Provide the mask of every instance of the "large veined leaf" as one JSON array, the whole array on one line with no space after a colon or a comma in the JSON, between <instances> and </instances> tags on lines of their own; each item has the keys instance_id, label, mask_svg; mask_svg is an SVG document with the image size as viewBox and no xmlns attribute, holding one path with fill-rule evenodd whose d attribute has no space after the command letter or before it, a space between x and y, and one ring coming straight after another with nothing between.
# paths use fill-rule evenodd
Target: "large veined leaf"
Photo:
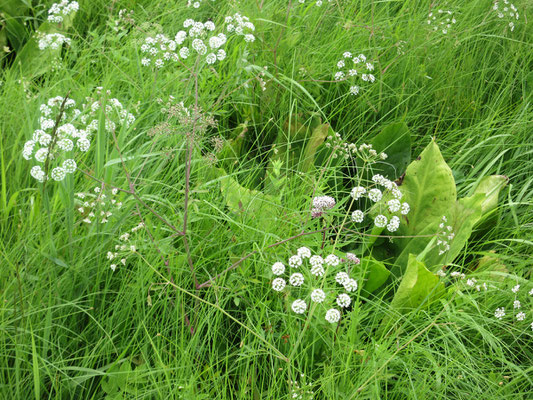
<instances>
[{"instance_id":1,"label":"large veined leaf","mask_svg":"<svg viewBox=\"0 0 533 400\"><path fill-rule=\"evenodd\" d=\"M391 309L401 313L404 313L417 308L424 304L428 304L441 296L445 293L445 289L444 285L440 280L438 276L428 270L423 262L418 260L415 255L410 254L405 274L390 304Z\"/></svg>"},{"instance_id":2,"label":"large veined leaf","mask_svg":"<svg viewBox=\"0 0 533 400\"><path fill-rule=\"evenodd\" d=\"M361 262L357 268L365 272L363 288L366 292L371 293L377 289L385 283L390 275L390 272L385 266L382 262L376 260L371 257L364 257Z\"/></svg>"},{"instance_id":3,"label":"large veined leaf","mask_svg":"<svg viewBox=\"0 0 533 400\"><path fill-rule=\"evenodd\" d=\"M431 235L437 233L442 216L449 215L456 203L456 189L452 172L444 160L436 143L432 141L424 150L417 159L411 162L407 169L400 189L404 195L402 199L410 205L411 212L403 219L397 232L399 236L416 236L411 238L395 239L395 247L399 255L391 271L394 275L401 275L407 265L409 254L420 254L431 240Z\"/></svg>"},{"instance_id":4,"label":"large veined leaf","mask_svg":"<svg viewBox=\"0 0 533 400\"><path fill-rule=\"evenodd\" d=\"M233 212L239 214L248 219L255 219L259 221L271 217L273 207L279 203L278 198L265 194L261 191L248 189L242 186L233 178L227 175L223 170L219 169L220 177L219 179L221 192L229 209Z\"/></svg>"},{"instance_id":5,"label":"large veined leaf","mask_svg":"<svg viewBox=\"0 0 533 400\"><path fill-rule=\"evenodd\" d=\"M330 124L321 124L312 131L311 136L305 148L303 155L303 159L301 163L300 171L304 172L308 172L310 168L314 163L316 154L319 147L325 140L330 132L333 133L329 125Z\"/></svg>"},{"instance_id":6,"label":"large veined leaf","mask_svg":"<svg viewBox=\"0 0 533 400\"><path fill-rule=\"evenodd\" d=\"M411 156L411 141L409 129L404 122L390 124L384 127L382 131L370 141L373 147L378 153L384 152L388 155L387 159L374 165L373 167L373 173L378 173L393 180L401 176L410 162Z\"/></svg>"}]
</instances>

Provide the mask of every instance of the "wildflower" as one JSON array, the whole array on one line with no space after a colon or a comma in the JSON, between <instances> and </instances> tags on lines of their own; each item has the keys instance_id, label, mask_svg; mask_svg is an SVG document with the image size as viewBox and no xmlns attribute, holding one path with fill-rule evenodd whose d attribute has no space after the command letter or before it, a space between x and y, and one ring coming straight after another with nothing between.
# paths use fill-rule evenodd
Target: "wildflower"
<instances>
[{"instance_id":1,"label":"wildflower","mask_svg":"<svg viewBox=\"0 0 533 400\"><path fill-rule=\"evenodd\" d=\"M376 227L381 228L385 227L387 224L387 218L383 215L377 215L374 220L374 223Z\"/></svg>"},{"instance_id":2,"label":"wildflower","mask_svg":"<svg viewBox=\"0 0 533 400\"><path fill-rule=\"evenodd\" d=\"M505 315L505 311L504 308L497 308L494 314L496 318L501 320Z\"/></svg>"},{"instance_id":3,"label":"wildflower","mask_svg":"<svg viewBox=\"0 0 533 400\"><path fill-rule=\"evenodd\" d=\"M325 271L323 266L321 265L323 264L317 264L312 266L310 271L311 273L312 274L316 276L323 276L323 275Z\"/></svg>"},{"instance_id":4,"label":"wildflower","mask_svg":"<svg viewBox=\"0 0 533 400\"><path fill-rule=\"evenodd\" d=\"M338 284L343 285L344 285L345 282L350 279L348 274L345 272L338 272L336 275L335 279Z\"/></svg>"},{"instance_id":5,"label":"wildflower","mask_svg":"<svg viewBox=\"0 0 533 400\"><path fill-rule=\"evenodd\" d=\"M351 299L348 294L342 293L337 297L336 302L339 307L348 308L351 303Z\"/></svg>"},{"instance_id":6,"label":"wildflower","mask_svg":"<svg viewBox=\"0 0 533 400\"><path fill-rule=\"evenodd\" d=\"M298 314L302 314L306 311L307 307L307 305L304 300L298 299L293 302L291 307L294 312Z\"/></svg>"},{"instance_id":7,"label":"wildflower","mask_svg":"<svg viewBox=\"0 0 533 400\"><path fill-rule=\"evenodd\" d=\"M285 268L284 264L280 262L277 262L272 265L272 271L274 275L281 275L285 272Z\"/></svg>"},{"instance_id":8,"label":"wildflower","mask_svg":"<svg viewBox=\"0 0 533 400\"><path fill-rule=\"evenodd\" d=\"M309 261L312 266L322 265L324 262L323 258L321 256L317 255L312 255L314 256L310 257Z\"/></svg>"},{"instance_id":9,"label":"wildflower","mask_svg":"<svg viewBox=\"0 0 533 400\"><path fill-rule=\"evenodd\" d=\"M330 322L331 323L335 323L339 321L340 319L340 312L336 309L329 309L326 313L325 317L326 321Z\"/></svg>"},{"instance_id":10,"label":"wildflower","mask_svg":"<svg viewBox=\"0 0 533 400\"><path fill-rule=\"evenodd\" d=\"M519 309L521 306L521 304L519 300L515 300L513 303L513 307L516 309Z\"/></svg>"},{"instance_id":11,"label":"wildflower","mask_svg":"<svg viewBox=\"0 0 533 400\"><path fill-rule=\"evenodd\" d=\"M382 192L378 189L374 188L369 191L368 194L369 199L373 201L374 202L378 202L381 200L382 196Z\"/></svg>"},{"instance_id":12,"label":"wildflower","mask_svg":"<svg viewBox=\"0 0 533 400\"><path fill-rule=\"evenodd\" d=\"M39 32L37 35L38 42L38 46L39 50L43 51L47 49L51 49L53 50L60 49L64 44L69 45L71 44L71 39L59 33L52 33L46 34Z\"/></svg>"},{"instance_id":13,"label":"wildflower","mask_svg":"<svg viewBox=\"0 0 533 400\"><path fill-rule=\"evenodd\" d=\"M390 212L393 213L400 211L401 207L401 205L400 201L396 199L392 199L387 202L389 209ZM404 204L406 204L405 202Z\"/></svg>"},{"instance_id":14,"label":"wildflower","mask_svg":"<svg viewBox=\"0 0 533 400\"><path fill-rule=\"evenodd\" d=\"M280 292L281 291L285 288L286 284L286 281L282 278L275 278L272 282L272 286L273 290Z\"/></svg>"},{"instance_id":15,"label":"wildflower","mask_svg":"<svg viewBox=\"0 0 533 400\"><path fill-rule=\"evenodd\" d=\"M300 247L297 251L298 256L299 256L302 258L310 258L311 256L311 251L309 248L305 247Z\"/></svg>"},{"instance_id":16,"label":"wildflower","mask_svg":"<svg viewBox=\"0 0 533 400\"><path fill-rule=\"evenodd\" d=\"M533 296L533 287L528 293L530 296Z\"/></svg>"},{"instance_id":17,"label":"wildflower","mask_svg":"<svg viewBox=\"0 0 533 400\"><path fill-rule=\"evenodd\" d=\"M113 272L114 272L117 266L116 264L111 264L110 267Z\"/></svg>"},{"instance_id":18,"label":"wildflower","mask_svg":"<svg viewBox=\"0 0 533 400\"><path fill-rule=\"evenodd\" d=\"M289 283L293 286L297 287L301 286L304 282L304 278L302 274L300 273L295 273L291 275L289 279Z\"/></svg>"},{"instance_id":19,"label":"wildflower","mask_svg":"<svg viewBox=\"0 0 533 400\"><path fill-rule=\"evenodd\" d=\"M351 292L353 292L357 290L358 286L358 284L356 280L352 278L348 278L350 279L345 280L343 284L344 287L346 291Z\"/></svg>"},{"instance_id":20,"label":"wildflower","mask_svg":"<svg viewBox=\"0 0 533 400\"><path fill-rule=\"evenodd\" d=\"M349 91L351 95L356 95L358 94L360 89L359 86L355 85L354 86L350 86L350 87Z\"/></svg>"},{"instance_id":21,"label":"wildflower","mask_svg":"<svg viewBox=\"0 0 533 400\"><path fill-rule=\"evenodd\" d=\"M400 220L397 216L393 216L387 225L387 230L390 232L395 232L398 228L400 224Z\"/></svg>"},{"instance_id":22,"label":"wildflower","mask_svg":"<svg viewBox=\"0 0 533 400\"><path fill-rule=\"evenodd\" d=\"M322 303L325 299L326 296L323 290L321 289L315 289L311 294L311 300L316 303Z\"/></svg>"},{"instance_id":23,"label":"wildflower","mask_svg":"<svg viewBox=\"0 0 533 400\"><path fill-rule=\"evenodd\" d=\"M352 189L350 194L351 196L354 200L358 200L360 198L365 194L366 194L366 190L364 187L358 186Z\"/></svg>"},{"instance_id":24,"label":"wildflower","mask_svg":"<svg viewBox=\"0 0 533 400\"><path fill-rule=\"evenodd\" d=\"M352 212L351 219L353 222L360 223L363 221L364 217L364 213L360 210L356 210Z\"/></svg>"},{"instance_id":25,"label":"wildflower","mask_svg":"<svg viewBox=\"0 0 533 400\"><path fill-rule=\"evenodd\" d=\"M68 0L64 0L59 3L53 3L48 12L48 21L52 23L59 23L63 22L64 18L65 17L79 10L79 6L78 2L74 1L70 2Z\"/></svg>"},{"instance_id":26,"label":"wildflower","mask_svg":"<svg viewBox=\"0 0 533 400\"><path fill-rule=\"evenodd\" d=\"M325 263L329 265L330 266L338 266L340 261L339 259L336 255L332 254L329 254L325 259Z\"/></svg>"},{"instance_id":27,"label":"wildflower","mask_svg":"<svg viewBox=\"0 0 533 400\"><path fill-rule=\"evenodd\" d=\"M518 292L520 288L520 284L518 284L511 289L511 290L513 293L517 293Z\"/></svg>"},{"instance_id":28,"label":"wildflower","mask_svg":"<svg viewBox=\"0 0 533 400\"><path fill-rule=\"evenodd\" d=\"M405 203L402 203L400 212L401 212L402 215L407 215L409 213L410 209L410 207L408 203L404 202Z\"/></svg>"},{"instance_id":29,"label":"wildflower","mask_svg":"<svg viewBox=\"0 0 533 400\"><path fill-rule=\"evenodd\" d=\"M302 259L299 255L295 255L290 257L288 262L290 267L295 268L297 268L302 265Z\"/></svg>"},{"instance_id":30,"label":"wildflower","mask_svg":"<svg viewBox=\"0 0 533 400\"><path fill-rule=\"evenodd\" d=\"M320 196L318 197L314 197L313 200L312 216L315 218L320 216L326 211L334 207L336 203L334 198L329 196Z\"/></svg>"},{"instance_id":31,"label":"wildflower","mask_svg":"<svg viewBox=\"0 0 533 400\"><path fill-rule=\"evenodd\" d=\"M346 253L346 259L350 262L351 262L355 264L359 264L360 262L360 260L355 254L351 253Z\"/></svg>"},{"instance_id":32,"label":"wildflower","mask_svg":"<svg viewBox=\"0 0 533 400\"><path fill-rule=\"evenodd\" d=\"M525 319L526 315L524 312L520 312L516 315L516 319L519 321L523 321Z\"/></svg>"}]
</instances>

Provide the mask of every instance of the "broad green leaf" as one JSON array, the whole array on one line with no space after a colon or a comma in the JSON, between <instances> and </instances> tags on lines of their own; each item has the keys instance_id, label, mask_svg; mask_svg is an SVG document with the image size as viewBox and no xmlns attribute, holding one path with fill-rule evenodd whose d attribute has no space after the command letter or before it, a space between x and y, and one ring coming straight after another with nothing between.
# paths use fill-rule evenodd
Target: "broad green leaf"
<instances>
[{"instance_id":1,"label":"broad green leaf","mask_svg":"<svg viewBox=\"0 0 533 400\"><path fill-rule=\"evenodd\" d=\"M226 204L231 211L240 214L245 215L252 218L261 219L271 215L272 211L272 206L277 203L277 199L272 196L266 195L260 191L248 189L243 187L234 179L230 176L226 175L224 171L219 169L222 176L219 178L221 191L224 197Z\"/></svg>"},{"instance_id":2,"label":"broad green leaf","mask_svg":"<svg viewBox=\"0 0 533 400\"><path fill-rule=\"evenodd\" d=\"M21 18L13 16L5 12L4 11L5 27L6 31L9 42L15 51L19 51L22 47L25 39L27 35L27 31L21 20Z\"/></svg>"},{"instance_id":3,"label":"broad green leaf","mask_svg":"<svg viewBox=\"0 0 533 400\"><path fill-rule=\"evenodd\" d=\"M57 28L53 25L47 22L40 25L37 31L26 43L17 55L12 68L14 68L21 71L22 76L28 79L32 79L46 73L52 66L54 60L61 56L61 48L55 49L49 48L45 50L40 50L38 46L39 39L37 37L38 33L48 34L49 33L58 33Z\"/></svg>"},{"instance_id":4,"label":"broad green leaf","mask_svg":"<svg viewBox=\"0 0 533 400\"><path fill-rule=\"evenodd\" d=\"M357 268L365 272L364 282L363 285L363 289L369 293L371 293L377 289L384 284L387 280L390 274L390 272L385 266L382 262L376 260L371 257L365 257L361 260L361 264Z\"/></svg>"},{"instance_id":5,"label":"broad green leaf","mask_svg":"<svg viewBox=\"0 0 533 400\"><path fill-rule=\"evenodd\" d=\"M468 241L472 233L474 226L478 222L482 215L482 210L481 205L485 198L485 194L479 193L473 196L464 198L457 201L454 207L448 215L448 221L445 226L451 226L454 236L452 240L449 240L450 250L442 254L439 254L440 250L437 246L429 251L425 258L426 265L430 268L434 266L438 266L452 262L460 253Z\"/></svg>"},{"instance_id":6,"label":"broad green leaf","mask_svg":"<svg viewBox=\"0 0 533 400\"><path fill-rule=\"evenodd\" d=\"M18 17L26 14L32 3L28 0L0 0L0 13L13 15Z\"/></svg>"},{"instance_id":7,"label":"broad green leaf","mask_svg":"<svg viewBox=\"0 0 533 400\"><path fill-rule=\"evenodd\" d=\"M299 168L301 172L308 172L311 167L314 163L316 153L319 146L324 142L331 130L329 124L321 124L313 130L310 138L306 146L301 163Z\"/></svg>"},{"instance_id":8,"label":"broad green leaf","mask_svg":"<svg viewBox=\"0 0 533 400\"><path fill-rule=\"evenodd\" d=\"M437 233L442 216L448 216L456 203L456 189L451 170L444 160L436 143L432 141L424 150L417 159L411 162L407 169L400 189L404 195L402 199L410 205L411 212L404 217L397 232L398 236L418 236L420 237L396 239L394 241L399 256L391 272L396 275L400 275L406 268L410 253L419 254L424 250L431 239L430 235Z\"/></svg>"},{"instance_id":9,"label":"broad green leaf","mask_svg":"<svg viewBox=\"0 0 533 400\"><path fill-rule=\"evenodd\" d=\"M428 304L443 295L445 291L444 285L440 281L439 277L428 270L422 261L417 260L415 255L410 254L405 274L391 302L390 307L401 314L417 308L424 304Z\"/></svg>"},{"instance_id":10,"label":"broad green leaf","mask_svg":"<svg viewBox=\"0 0 533 400\"><path fill-rule=\"evenodd\" d=\"M486 214L492 211L497 207L498 203L498 199L500 191L507 185L509 179L505 176L501 175L493 175L491 176L487 176L481 179L481 180L476 187L473 194L482 193L485 195L485 198L481 205L483 214Z\"/></svg>"},{"instance_id":11,"label":"broad green leaf","mask_svg":"<svg viewBox=\"0 0 533 400\"><path fill-rule=\"evenodd\" d=\"M388 124L381 132L370 141L377 153L384 152L389 156L386 160L378 163L373 166L373 173L379 173L393 180L401 176L410 162L411 156L411 139L409 130L407 125L403 122Z\"/></svg>"}]
</instances>

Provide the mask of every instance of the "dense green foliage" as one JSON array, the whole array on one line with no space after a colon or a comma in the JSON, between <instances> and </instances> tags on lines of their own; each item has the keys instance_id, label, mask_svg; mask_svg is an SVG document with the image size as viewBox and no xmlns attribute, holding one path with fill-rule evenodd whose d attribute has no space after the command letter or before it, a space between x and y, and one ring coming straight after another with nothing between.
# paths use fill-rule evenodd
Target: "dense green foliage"
<instances>
[{"instance_id":1,"label":"dense green foliage","mask_svg":"<svg viewBox=\"0 0 533 400\"><path fill-rule=\"evenodd\" d=\"M524 1L514 3L521 12L513 30L494 12L492 0L455 1L431 8L425 1L324 1L320 8L312 1L203 0L199 8L162 0L80 0L79 10L59 25L45 21L52 2L7 0L0 2L0 72L0 399L283 399L313 391L315 399L467 399L528 399L533 387L532 205L533 201L533 31L527 17L533 8ZM77 159L78 170L60 182L38 183L30 174L32 164L22 157L23 147L39 126L40 106L54 96L68 96L80 104L117 98L137 118L130 126L120 125L111 134L105 129L107 112L95 113L98 122L90 150ZM360 284L338 325L327 323L317 307L302 315L291 312L292 293L272 291L272 263L286 260L304 245L322 255L354 253L362 260L352 271ZM223 26L225 17L239 12L255 24L253 43L229 37L226 58L211 65L200 62L144 67L141 48L146 36L163 33L173 38L187 18ZM381 210L374 204L360 227L350 221L350 212L365 205L350 198L352 187L368 183L376 172L396 181L411 210L394 234L370 223ZM335 81L336 65L346 51L365 54L374 66L375 83L361 82L360 94L351 96L349 81ZM333 156L335 132L347 143L369 143L389 156L385 162ZM124 206L106 205L112 213L104 224L100 213L88 224L87 208L77 192L95 199L94 187ZM444 34L427 25L428 14L440 7L453 10L457 22ZM64 33L72 41L52 51L39 51L37 34ZM320 219L309 216L314 195L334 196L337 206ZM456 233L447 251L440 255L437 234L444 215ZM497 319L494 311L503 306L507 315ZM192 115L180 115L179 101ZM130 234L126 248L121 235Z\"/></svg>"}]
</instances>

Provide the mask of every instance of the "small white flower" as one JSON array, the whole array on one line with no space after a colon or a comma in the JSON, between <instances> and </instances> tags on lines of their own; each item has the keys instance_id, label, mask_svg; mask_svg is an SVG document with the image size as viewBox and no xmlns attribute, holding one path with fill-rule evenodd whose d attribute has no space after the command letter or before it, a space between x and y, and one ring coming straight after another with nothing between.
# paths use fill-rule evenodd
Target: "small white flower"
<instances>
[{"instance_id":1,"label":"small white flower","mask_svg":"<svg viewBox=\"0 0 533 400\"><path fill-rule=\"evenodd\" d=\"M62 166L64 169L66 173L72 173L76 171L77 165L74 159L68 159L63 161Z\"/></svg>"},{"instance_id":2,"label":"small white flower","mask_svg":"<svg viewBox=\"0 0 533 400\"><path fill-rule=\"evenodd\" d=\"M374 220L375 226L379 228L382 228L386 226L388 221L387 222L387 218L383 215L377 215Z\"/></svg>"},{"instance_id":3,"label":"small white flower","mask_svg":"<svg viewBox=\"0 0 533 400\"><path fill-rule=\"evenodd\" d=\"M272 271L274 275L281 275L285 272L285 268L284 264L280 262L277 262L272 265Z\"/></svg>"},{"instance_id":4,"label":"small white flower","mask_svg":"<svg viewBox=\"0 0 533 400\"><path fill-rule=\"evenodd\" d=\"M351 300L350 296L344 293L342 293L337 297L336 302L339 307L346 308L351 304Z\"/></svg>"},{"instance_id":5,"label":"small white flower","mask_svg":"<svg viewBox=\"0 0 533 400\"><path fill-rule=\"evenodd\" d=\"M309 260L309 261L312 266L321 265L325 262L324 261L323 258L319 255L313 255Z\"/></svg>"},{"instance_id":6,"label":"small white flower","mask_svg":"<svg viewBox=\"0 0 533 400\"><path fill-rule=\"evenodd\" d=\"M521 308L521 304L519 300L515 300L513 303L513 307L516 309L517 309Z\"/></svg>"},{"instance_id":7,"label":"small white flower","mask_svg":"<svg viewBox=\"0 0 533 400\"><path fill-rule=\"evenodd\" d=\"M110 267L113 272L114 272L117 266L116 264L111 264Z\"/></svg>"},{"instance_id":8,"label":"small white flower","mask_svg":"<svg viewBox=\"0 0 533 400\"><path fill-rule=\"evenodd\" d=\"M337 62L337 67L340 69L345 67L345 63L344 60L341 60Z\"/></svg>"},{"instance_id":9,"label":"small white flower","mask_svg":"<svg viewBox=\"0 0 533 400\"><path fill-rule=\"evenodd\" d=\"M307 305L304 300L298 299L293 302L291 307L293 311L294 312L298 314L302 314L306 311L307 307Z\"/></svg>"},{"instance_id":10,"label":"small white flower","mask_svg":"<svg viewBox=\"0 0 533 400\"><path fill-rule=\"evenodd\" d=\"M349 88L349 93L352 95L358 95L360 89L359 86L355 85Z\"/></svg>"},{"instance_id":11,"label":"small white flower","mask_svg":"<svg viewBox=\"0 0 533 400\"><path fill-rule=\"evenodd\" d=\"M339 265L340 260L339 259L336 255L332 254L329 254L325 259L325 263L331 266L335 266Z\"/></svg>"},{"instance_id":12,"label":"small white flower","mask_svg":"<svg viewBox=\"0 0 533 400\"><path fill-rule=\"evenodd\" d=\"M398 229L400 224L400 220L399 217L395 216L393 216L387 225L387 230L390 232L394 232Z\"/></svg>"},{"instance_id":13,"label":"small white flower","mask_svg":"<svg viewBox=\"0 0 533 400\"><path fill-rule=\"evenodd\" d=\"M300 247L297 251L297 255L299 256L303 259L304 258L310 258L311 256L311 251L309 248L305 247Z\"/></svg>"},{"instance_id":14,"label":"small white flower","mask_svg":"<svg viewBox=\"0 0 533 400\"><path fill-rule=\"evenodd\" d=\"M354 200L358 200L360 198L366 193L366 189L364 187L358 186L352 189L350 194L351 196Z\"/></svg>"},{"instance_id":15,"label":"small white flower","mask_svg":"<svg viewBox=\"0 0 533 400\"><path fill-rule=\"evenodd\" d=\"M316 276L323 276L323 275L325 271L323 266L321 265L323 264L315 264L317 265L313 265L310 270L311 274L315 275Z\"/></svg>"},{"instance_id":16,"label":"small white flower","mask_svg":"<svg viewBox=\"0 0 533 400\"><path fill-rule=\"evenodd\" d=\"M380 201L382 197L382 193L379 189L375 188L370 190L369 189L368 195L369 199L373 201L374 202L378 202Z\"/></svg>"},{"instance_id":17,"label":"small white flower","mask_svg":"<svg viewBox=\"0 0 533 400\"><path fill-rule=\"evenodd\" d=\"M409 213L410 209L410 207L408 203L404 202L401 207L401 211L400 211L402 215L407 215Z\"/></svg>"},{"instance_id":18,"label":"small white flower","mask_svg":"<svg viewBox=\"0 0 533 400\"><path fill-rule=\"evenodd\" d=\"M40 182L44 182L46 180L46 176L45 173L40 166L33 166L30 171L30 175L38 181Z\"/></svg>"},{"instance_id":19,"label":"small white flower","mask_svg":"<svg viewBox=\"0 0 533 400\"><path fill-rule=\"evenodd\" d=\"M360 210L356 210L352 212L351 219L353 222L360 223L364 220L364 213Z\"/></svg>"},{"instance_id":20,"label":"small white flower","mask_svg":"<svg viewBox=\"0 0 533 400\"><path fill-rule=\"evenodd\" d=\"M389 209L390 212L393 213L400 211L401 207L401 205L400 201L396 199L392 199L387 202Z\"/></svg>"},{"instance_id":21,"label":"small white flower","mask_svg":"<svg viewBox=\"0 0 533 400\"><path fill-rule=\"evenodd\" d=\"M325 299L326 296L323 290L321 289L316 289L312 291L311 296L311 300L316 303L322 303Z\"/></svg>"},{"instance_id":22,"label":"small white flower","mask_svg":"<svg viewBox=\"0 0 533 400\"><path fill-rule=\"evenodd\" d=\"M338 272L335 277L335 281L339 284L344 286L345 282L350 279L348 274L345 272Z\"/></svg>"},{"instance_id":23,"label":"small white flower","mask_svg":"<svg viewBox=\"0 0 533 400\"><path fill-rule=\"evenodd\" d=\"M285 288L286 284L286 281L282 278L275 278L272 282L272 286L273 290L280 292L281 291Z\"/></svg>"},{"instance_id":24,"label":"small white flower","mask_svg":"<svg viewBox=\"0 0 533 400\"><path fill-rule=\"evenodd\" d=\"M331 323L335 323L339 321L341 316L340 312L336 309L329 309L326 313L325 317L326 321L330 322Z\"/></svg>"},{"instance_id":25,"label":"small white flower","mask_svg":"<svg viewBox=\"0 0 533 400\"><path fill-rule=\"evenodd\" d=\"M511 289L511 290L513 293L517 293L518 292L520 288L520 284L518 284Z\"/></svg>"},{"instance_id":26,"label":"small white flower","mask_svg":"<svg viewBox=\"0 0 533 400\"><path fill-rule=\"evenodd\" d=\"M343 285L346 291L351 292L353 292L357 290L358 286L356 279L350 278L343 283Z\"/></svg>"},{"instance_id":27,"label":"small white flower","mask_svg":"<svg viewBox=\"0 0 533 400\"><path fill-rule=\"evenodd\" d=\"M302 264L302 259L299 255L295 255L290 257L288 262L289 266L293 268L297 268L301 266Z\"/></svg>"},{"instance_id":28,"label":"small white flower","mask_svg":"<svg viewBox=\"0 0 533 400\"><path fill-rule=\"evenodd\" d=\"M65 178L66 174L66 172L64 168L60 167L55 167L57 168L52 169L51 173L51 177L55 180L57 181L61 181Z\"/></svg>"},{"instance_id":29,"label":"small white flower","mask_svg":"<svg viewBox=\"0 0 533 400\"><path fill-rule=\"evenodd\" d=\"M526 315L524 312L520 312L516 315L516 319L519 321L521 321L525 319Z\"/></svg>"},{"instance_id":30,"label":"small white flower","mask_svg":"<svg viewBox=\"0 0 533 400\"><path fill-rule=\"evenodd\" d=\"M289 283L293 286L299 287L300 286L304 283L304 278L302 274L300 273L295 273L291 275L289 279Z\"/></svg>"},{"instance_id":31,"label":"small white flower","mask_svg":"<svg viewBox=\"0 0 533 400\"><path fill-rule=\"evenodd\" d=\"M505 311L503 307L502 308L498 308L496 309L494 314L496 318L501 320L505 315Z\"/></svg>"}]
</instances>

